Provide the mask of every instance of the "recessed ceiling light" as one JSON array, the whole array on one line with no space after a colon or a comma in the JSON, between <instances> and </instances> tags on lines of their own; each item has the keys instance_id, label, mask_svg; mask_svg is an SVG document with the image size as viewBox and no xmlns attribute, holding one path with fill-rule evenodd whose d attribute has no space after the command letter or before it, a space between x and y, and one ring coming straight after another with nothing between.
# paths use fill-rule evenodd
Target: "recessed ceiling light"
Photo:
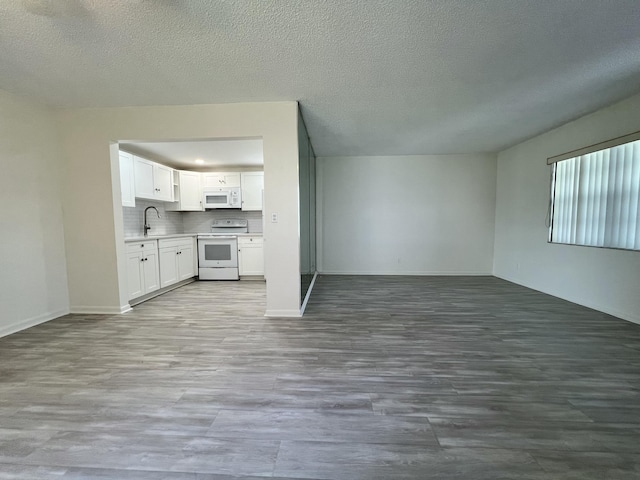
<instances>
[{"instance_id":1,"label":"recessed ceiling light","mask_svg":"<svg viewBox=\"0 0 640 480\"><path fill-rule=\"evenodd\" d=\"M195 162L197 164L204 164L204 160L202 159L196 159Z\"/></svg>"}]
</instances>

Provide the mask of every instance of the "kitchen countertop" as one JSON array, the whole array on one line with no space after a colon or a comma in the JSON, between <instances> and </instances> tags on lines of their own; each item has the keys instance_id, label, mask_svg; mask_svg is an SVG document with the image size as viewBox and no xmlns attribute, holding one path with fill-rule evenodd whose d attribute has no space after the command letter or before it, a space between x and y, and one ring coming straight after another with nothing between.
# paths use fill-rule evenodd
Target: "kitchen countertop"
<instances>
[{"instance_id":1,"label":"kitchen countertop","mask_svg":"<svg viewBox=\"0 0 640 480\"><path fill-rule=\"evenodd\" d=\"M260 232L237 233L228 233L218 232L214 234L210 233L199 233L194 235L201 235L223 236L236 236L240 237L249 236L258 236L262 237L264 233Z\"/></svg>"},{"instance_id":2,"label":"kitchen countertop","mask_svg":"<svg viewBox=\"0 0 640 480\"><path fill-rule=\"evenodd\" d=\"M201 234L208 235L208 233L188 233L186 234L178 234L156 235L150 235L146 237L142 236L130 237L125 237L125 243L130 242L135 242L147 240L155 240L176 238L189 237L196 237ZM261 232L251 232L247 233L235 233L227 234L221 233L217 235L249 236L261 236L264 234Z\"/></svg>"},{"instance_id":3,"label":"kitchen countertop","mask_svg":"<svg viewBox=\"0 0 640 480\"><path fill-rule=\"evenodd\" d=\"M134 242L148 240L153 240L166 239L186 237L195 237L198 235L191 233L189 234L177 234L155 235L150 235L146 237L142 236L132 237L125 237L124 242Z\"/></svg>"}]
</instances>

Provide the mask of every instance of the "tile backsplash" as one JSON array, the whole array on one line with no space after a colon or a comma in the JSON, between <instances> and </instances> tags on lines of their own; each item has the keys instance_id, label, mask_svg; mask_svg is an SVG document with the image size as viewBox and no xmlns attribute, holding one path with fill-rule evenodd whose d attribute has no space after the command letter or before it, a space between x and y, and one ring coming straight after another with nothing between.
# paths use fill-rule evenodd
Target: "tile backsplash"
<instances>
[{"instance_id":1,"label":"tile backsplash","mask_svg":"<svg viewBox=\"0 0 640 480\"><path fill-rule=\"evenodd\" d=\"M158 218L155 211L149 210L147 217L148 222L151 228L148 235L161 235L181 233L184 232L182 216L181 212L169 212L165 211L163 202L157 202L148 200L136 199L136 207L123 207L123 212L124 234L125 238L130 237L138 237L143 235L143 217L145 208L151 206L156 207L161 217Z\"/></svg>"},{"instance_id":2,"label":"tile backsplash","mask_svg":"<svg viewBox=\"0 0 640 480\"><path fill-rule=\"evenodd\" d=\"M164 235L186 233L203 233L210 232L212 222L216 219L236 218L248 220L248 228L250 233L263 233L263 216L261 211L217 210L209 210L202 212L170 212L165 211L163 202L157 202L148 200L136 199L136 207L123 207L124 238L138 237L143 235L143 215L146 207L153 206L157 208L162 218L157 218L155 211L149 210L147 217L151 229L148 235Z\"/></svg>"},{"instance_id":3,"label":"tile backsplash","mask_svg":"<svg viewBox=\"0 0 640 480\"><path fill-rule=\"evenodd\" d=\"M183 212L183 221L184 233L205 233L210 232L213 220L220 219L248 219L248 229L250 233L263 233L263 216L261 211L249 211L227 210L220 210L209 210L202 212Z\"/></svg>"}]
</instances>

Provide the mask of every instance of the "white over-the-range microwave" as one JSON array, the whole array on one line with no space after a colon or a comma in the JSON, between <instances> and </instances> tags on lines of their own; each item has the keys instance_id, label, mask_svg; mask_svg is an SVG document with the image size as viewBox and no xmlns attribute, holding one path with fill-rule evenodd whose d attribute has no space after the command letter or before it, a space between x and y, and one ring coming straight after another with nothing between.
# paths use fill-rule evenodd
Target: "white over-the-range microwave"
<instances>
[{"instance_id":1,"label":"white over-the-range microwave","mask_svg":"<svg viewBox=\"0 0 640 480\"><path fill-rule=\"evenodd\" d=\"M234 208L241 208L241 189L238 187L211 187L209 188L205 188L203 192L203 205L205 209Z\"/></svg>"}]
</instances>

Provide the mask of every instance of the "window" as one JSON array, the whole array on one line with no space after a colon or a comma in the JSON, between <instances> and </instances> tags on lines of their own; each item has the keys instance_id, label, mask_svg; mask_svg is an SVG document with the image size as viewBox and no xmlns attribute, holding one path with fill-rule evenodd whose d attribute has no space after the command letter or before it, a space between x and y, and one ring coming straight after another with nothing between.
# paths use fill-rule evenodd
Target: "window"
<instances>
[{"instance_id":1,"label":"window","mask_svg":"<svg viewBox=\"0 0 640 480\"><path fill-rule=\"evenodd\" d=\"M548 163L553 165L552 187L550 211L551 215L549 238L550 242L568 244L635 250L640 250L640 132L548 159Z\"/></svg>"}]
</instances>

